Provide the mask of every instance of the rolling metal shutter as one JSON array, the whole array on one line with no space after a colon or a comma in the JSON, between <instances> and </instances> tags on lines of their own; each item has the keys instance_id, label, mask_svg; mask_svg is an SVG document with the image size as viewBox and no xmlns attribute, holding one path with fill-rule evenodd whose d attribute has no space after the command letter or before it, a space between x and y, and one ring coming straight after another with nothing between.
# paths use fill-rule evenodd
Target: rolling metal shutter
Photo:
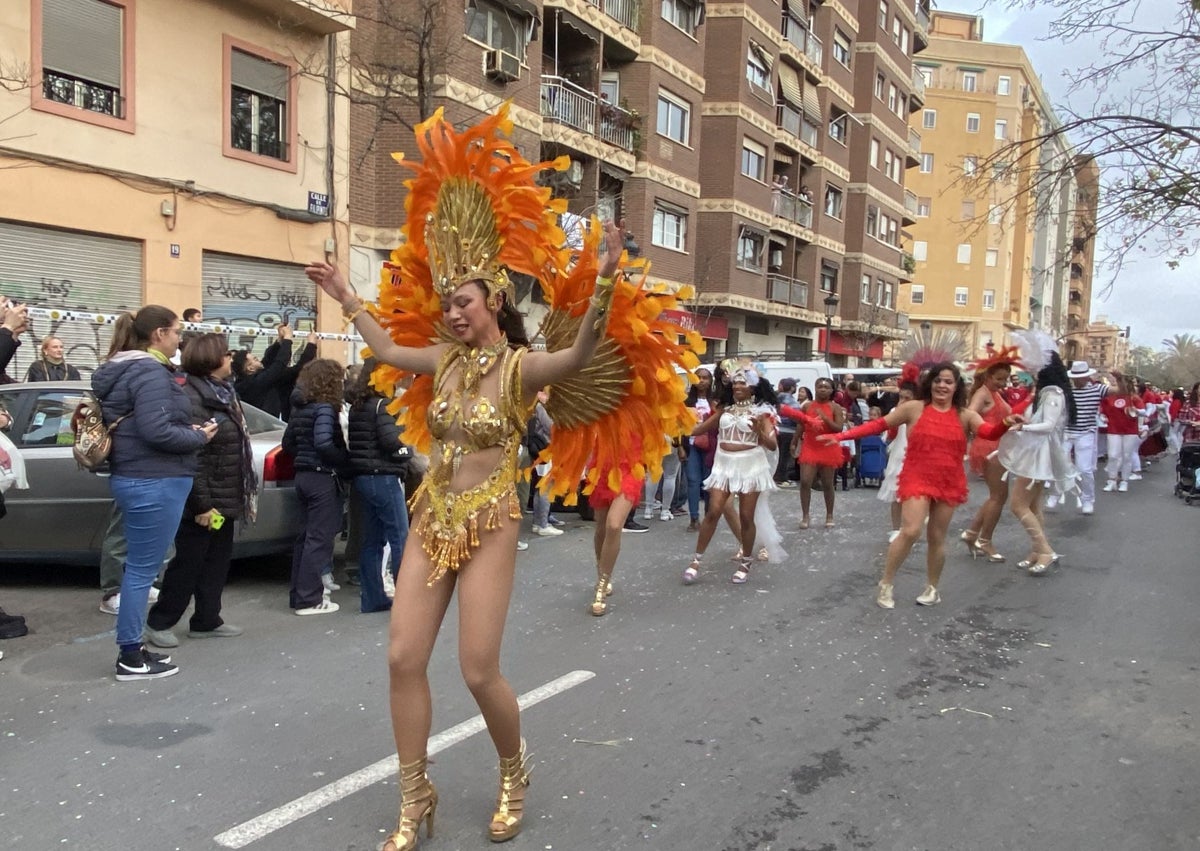
<instances>
[{"instance_id":1,"label":"rolling metal shutter","mask_svg":"<svg viewBox=\"0 0 1200 851\"><path fill-rule=\"evenodd\" d=\"M295 330L308 331L316 329L316 287L304 275L303 266L206 251L202 257L203 311L205 322L267 328L286 322ZM274 338L267 336L243 335L229 340L231 349L250 349L260 357Z\"/></svg>"},{"instance_id":2,"label":"rolling metal shutter","mask_svg":"<svg viewBox=\"0 0 1200 851\"><path fill-rule=\"evenodd\" d=\"M14 300L49 309L57 308L109 314L138 309L142 305L143 243L139 241L0 221L0 292ZM7 371L14 379L23 380L30 363L39 357L40 342L48 335L63 339L67 362L77 367L86 378L108 351L113 326L74 321L35 319Z\"/></svg>"}]
</instances>

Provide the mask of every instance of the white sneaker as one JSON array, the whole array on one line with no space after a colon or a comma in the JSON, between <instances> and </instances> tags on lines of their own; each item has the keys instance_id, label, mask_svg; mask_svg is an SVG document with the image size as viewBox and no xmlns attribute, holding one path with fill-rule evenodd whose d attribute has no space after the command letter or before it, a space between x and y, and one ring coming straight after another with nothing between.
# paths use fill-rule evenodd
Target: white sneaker
<instances>
[{"instance_id":1,"label":"white sneaker","mask_svg":"<svg viewBox=\"0 0 1200 851\"><path fill-rule=\"evenodd\" d=\"M923 606L930 606L935 605L941 602L941 596L935 586L927 584L923 592L916 599L916 603Z\"/></svg>"},{"instance_id":2,"label":"white sneaker","mask_svg":"<svg viewBox=\"0 0 1200 851\"><path fill-rule=\"evenodd\" d=\"M120 592L116 592L102 597L102 601L99 607L100 612L114 616L119 614L120 600Z\"/></svg>"},{"instance_id":3,"label":"white sneaker","mask_svg":"<svg viewBox=\"0 0 1200 851\"><path fill-rule=\"evenodd\" d=\"M643 513L643 520L651 520L653 517L653 509L649 508L646 508Z\"/></svg>"},{"instance_id":4,"label":"white sneaker","mask_svg":"<svg viewBox=\"0 0 1200 851\"><path fill-rule=\"evenodd\" d=\"M1117 491L1123 493L1128 492L1129 488L1129 485L1127 481L1121 481L1117 487Z\"/></svg>"},{"instance_id":5,"label":"white sneaker","mask_svg":"<svg viewBox=\"0 0 1200 851\"><path fill-rule=\"evenodd\" d=\"M559 536L564 534L563 530L550 526L533 526L532 531L536 534L545 537L550 537Z\"/></svg>"},{"instance_id":6,"label":"white sneaker","mask_svg":"<svg viewBox=\"0 0 1200 851\"><path fill-rule=\"evenodd\" d=\"M674 516L669 509L663 509L660 513L659 517L660 521L671 521Z\"/></svg>"},{"instance_id":7,"label":"white sneaker","mask_svg":"<svg viewBox=\"0 0 1200 851\"><path fill-rule=\"evenodd\" d=\"M1084 515L1094 515L1094 503L1090 501L1083 501L1081 508L1081 513Z\"/></svg>"},{"instance_id":8,"label":"white sneaker","mask_svg":"<svg viewBox=\"0 0 1200 851\"><path fill-rule=\"evenodd\" d=\"M524 541L518 541L516 547L517 551L524 551L528 549L529 544Z\"/></svg>"},{"instance_id":9,"label":"white sneaker","mask_svg":"<svg viewBox=\"0 0 1200 851\"><path fill-rule=\"evenodd\" d=\"M327 598L323 598L321 603L314 606L295 610L295 614L299 616L318 615L322 614L333 613L339 610L340 606Z\"/></svg>"},{"instance_id":10,"label":"white sneaker","mask_svg":"<svg viewBox=\"0 0 1200 851\"><path fill-rule=\"evenodd\" d=\"M340 590L342 587L333 580L332 574L322 574L322 583L326 594Z\"/></svg>"},{"instance_id":11,"label":"white sneaker","mask_svg":"<svg viewBox=\"0 0 1200 851\"><path fill-rule=\"evenodd\" d=\"M1102 489L1102 492L1110 493L1116 491L1117 487L1116 481L1109 479L1106 483Z\"/></svg>"},{"instance_id":12,"label":"white sneaker","mask_svg":"<svg viewBox=\"0 0 1200 851\"><path fill-rule=\"evenodd\" d=\"M1139 481L1143 479L1142 473L1134 472L1129 475L1128 480L1131 481Z\"/></svg>"},{"instance_id":13,"label":"white sneaker","mask_svg":"<svg viewBox=\"0 0 1200 851\"><path fill-rule=\"evenodd\" d=\"M148 603L153 604L157 602L159 598L160 593L160 589L152 585L149 592Z\"/></svg>"},{"instance_id":14,"label":"white sneaker","mask_svg":"<svg viewBox=\"0 0 1200 851\"><path fill-rule=\"evenodd\" d=\"M888 542L889 544L895 541L898 536L899 536L900 532L899 530L893 530L888 533Z\"/></svg>"},{"instance_id":15,"label":"white sneaker","mask_svg":"<svg viewBox=\"0 0 1200 851\"><path fill-rule=\"evenodd\" d=\"M1044 510L1048 512L1056 512L1061 498L1056 494L1051 494L1046 497L1044 505Z\"/></svg>"}]
</instances>

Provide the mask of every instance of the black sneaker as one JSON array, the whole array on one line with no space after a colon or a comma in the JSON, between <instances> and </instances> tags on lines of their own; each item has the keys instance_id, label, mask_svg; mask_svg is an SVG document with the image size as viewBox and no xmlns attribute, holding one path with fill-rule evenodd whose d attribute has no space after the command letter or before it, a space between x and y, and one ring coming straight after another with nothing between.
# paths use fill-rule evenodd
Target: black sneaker
<instances>
[{"instance_id":1,"label":"black sneaker","mask_svg":"<svg viewBox=\"0 0 1200 851\"><path fill-rule=\"evenodd\" d=\"M172 658L169 653L158 653L149 651L144 643L141 647L142 654L148 661L163 664L172 664Z\"/></svg>"},{"instance_id":2,"label":"black sneaker","mask_svg":"<svg viewBox=\"0 0 1200 851\"><path fill-rule=\"evenodd\" d=\"M166 662L156 661L153 657L164 658L159 654L153 654L140 649L133 651L122 651L115 665L116 679L121 682L154 679L172 676L178 673L178 667Z\"/></svg>"},{"instance_id":3,"label":"black sneaker","mask_svg":"<svg viewBox=\"0 0 1200 851\"><path fill-rule=\"evenodd\" d=\"M631 516L626 519L623 528L623 532L632 533L644 533L649 531L649 527L638 522Z\"/></svg>"}]
</instances>

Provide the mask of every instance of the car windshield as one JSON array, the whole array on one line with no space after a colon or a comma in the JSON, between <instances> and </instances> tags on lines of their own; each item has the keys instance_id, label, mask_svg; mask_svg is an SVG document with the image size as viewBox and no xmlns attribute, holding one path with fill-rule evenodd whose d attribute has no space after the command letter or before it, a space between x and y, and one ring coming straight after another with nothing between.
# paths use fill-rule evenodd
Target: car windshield
<instances>
[{"instance_id":1,"label":"car windshield","mask_svg":"<svg viewBox=\"0 0 1200 851\"><path fill-rule=\"evenodd\" d=\"M280 419L244 402L242 405L250 435L254 435L286 429L286 423Z\"/></svg>"}]
</instances>

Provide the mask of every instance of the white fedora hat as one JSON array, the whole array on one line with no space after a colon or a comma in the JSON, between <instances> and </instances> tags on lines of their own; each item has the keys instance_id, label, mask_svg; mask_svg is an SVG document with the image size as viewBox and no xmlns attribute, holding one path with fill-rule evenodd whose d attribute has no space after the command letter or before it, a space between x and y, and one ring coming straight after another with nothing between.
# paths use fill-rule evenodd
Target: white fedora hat
<instances>
[{"instance_id":1,"label":"white fedora hat","mask_svg":"<svg viewBox=\"0 0 1200 851\"><path fill-rule=\"evenodd\" d=\"M1096 370L1089 368L1088 362L1084 360L1074 360L1071 365L1068 373L1071 378L1083 378L1090 377L1096 374Z\"/></svg>"}]
</instances>

